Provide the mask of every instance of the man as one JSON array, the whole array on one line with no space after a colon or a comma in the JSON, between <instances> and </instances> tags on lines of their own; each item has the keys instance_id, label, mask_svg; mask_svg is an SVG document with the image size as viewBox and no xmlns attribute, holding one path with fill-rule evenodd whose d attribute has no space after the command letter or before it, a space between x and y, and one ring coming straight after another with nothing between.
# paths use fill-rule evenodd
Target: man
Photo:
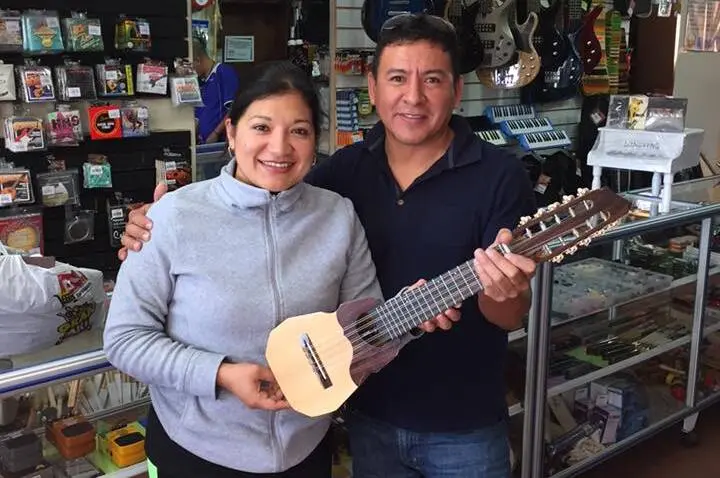
<instances>
[{"instance_id":1,"label":"man","mask_svg":"<svg viewBox=\"0 0 720 478\"><path fill-rule=\"evenodd\" d=\"M461 99L463 84L458 71L458 47L454 29L439 17L406 14L391 19L382 27L375 53L376 62L369 77L369 92L380 120L363 142L344 148L310 172L307 182L338 192L352 200L366 231L384 296L390 297L418 278L432 278L473 257L475 270L485 292L462 303L462 320L445 333L426 335L408 344L388 367L370 377L351 398L348 419L354 478L414 477L507 478L510 474L503 364L507 345L507 331L518 327L530 307L529 281L536 267L532 260L511 254L503 256L489 246L510 241L509 228L515 227L521 216L535 213L533 189L520 160L478 139L463 118L451 114ZM147 207L134 214L122 243L138 251L142 234L149 234L149 222L141 215ZM423 330L449 329L452 322L441 317L423 326Z\"/></svg>"},{"instance_id":2,"label":"man","mask_svg":"<svg viewBox=\"0 0 720 478\"><path fill-rule=\"evenodd\" d=\"M213 143L224 141L225 124L224 119L238 90L239 84L238 76L233 67L225 64L215 62L208 54L204 44L201 40L194 38L193 43L194 67L200 82L202 99L204 106L195 108L195 116L198 134L200 143Z\"/></svg>"}]
</instances>

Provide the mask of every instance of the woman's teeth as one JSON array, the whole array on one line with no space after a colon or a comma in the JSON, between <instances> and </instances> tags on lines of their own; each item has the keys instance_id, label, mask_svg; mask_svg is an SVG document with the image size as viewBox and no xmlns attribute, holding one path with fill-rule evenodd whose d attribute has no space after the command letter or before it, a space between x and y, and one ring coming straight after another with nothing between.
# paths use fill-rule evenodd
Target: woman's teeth
<instances>
[{"instance_id":1,"label":"woman's teeth","mask_svg":"<svg viewBox=\"0 0 720 478\"><path fill-rule=\"evenodd\" d=\"M291 164L293 163L282 162L262 161L262 164L273 167L286 169L293 165Z\"/></svg>"}]
</instances>

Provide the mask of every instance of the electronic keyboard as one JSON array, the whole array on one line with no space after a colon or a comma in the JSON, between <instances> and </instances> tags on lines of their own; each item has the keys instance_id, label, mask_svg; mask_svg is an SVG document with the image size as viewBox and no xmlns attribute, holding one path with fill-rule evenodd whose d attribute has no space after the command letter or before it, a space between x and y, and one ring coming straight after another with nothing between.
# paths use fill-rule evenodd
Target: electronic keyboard
<instances>
[{"instance_id":1,"label":"electronic keyboard","mask_svg":"<svg viewBox=\"0 0 720 478\"><path fill-rule=\"evenodd\" d=\"M497 146L505 146L509 144L508 140L503 134L501 130L497 129L490 130L476 131L475 134L483 140Z\"/></svg>"},{"instance_id":2,"label":"electronic keyboard","mask_svg":"<svg viewBox=\"0 0 720 478\"><path fill-rule=\"evenodd\" d=\"M537 133L530 133L519 135L517 139L523 149L527 151L552 148L562 148L571 145L571 142L566 132L562 130L554 130Z\"/></svg>"},{"instance_id":3,"label":"electronic keyboard","mask_svg":"<svg viewBox=\"0 0 720 478\"><path fill-rule=\"evenodd\" d=\"M532 105L520 104L508 105L490 106L486 107L484 114L494 123L499 123L503 121L509 120L530 119L535 117L536 113L534 108Z\"/></svg>"},{"instance_id":4,"label":"electronic keyboard","mask_svg":"<svg viewBox=\"0 0 720 478\"><path fill-rule=\"evenodd\" d=\"M513 137L523 134L544 132L554 130L553 126L548 118L542 117L544 118L537 118L514 120L507 120L500 123L501 130L507 135Z\"/></svg>"}]
</instances>

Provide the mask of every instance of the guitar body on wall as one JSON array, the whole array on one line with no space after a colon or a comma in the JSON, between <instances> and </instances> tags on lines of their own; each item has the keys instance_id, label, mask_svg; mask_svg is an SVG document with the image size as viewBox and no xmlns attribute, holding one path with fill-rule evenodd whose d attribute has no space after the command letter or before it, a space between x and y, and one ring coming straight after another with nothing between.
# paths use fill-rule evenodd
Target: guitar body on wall
<instances>
[{"instance_id":1,"label":"guitar body on wall","mask_svg":"<svg viewBox=\"0 0 720 478\"><path fill-rule=\"evenodd\" d=\"M513 22L516 26L517 38L517 60L509 65L492 69L480 68L476 70L476 75L481 84L489 88L502 89L512 89L524 87L533 81L537 76L540 70L540 58L533 44L534 36L538 22L538 18L536 12L531 12L522 25L517 25L516 15L513 13Z\"/></svg>"},{"instance_id":2,"label":"guitar body on wall","mask_svg":"<svg viewBox=\"0 0 720 478\"><path fill-rule=\"evenodd\" d=\"M364 0L361 12L362 26L367 36L374 42L376 42L381 28L384 22L393 17L400 14L411 13L424 13L435 14L435 6L433 0Z\"/></svg>"},{"instance_id":3,"label":"guitar body on wall","mask_svg":"<svg viewBox=\"0 0 720 478\"><path fill-rule=\"evenodd\" d=\"M391 361L412 338L410 332L425 321L482 291L482 285L474 270L473 260L469 260L419 287L405 290L382 304L370 299L361 299L342 304L335 313L316 313L289 318L273 329L269 336L266 349L267 362L286 400L295 411L311 417L328 414L337 410L371 374L380 370ZM572 254L580 246L586 246L594 238L613 226L630 211L631 203L606 188L590 191L579 191L578 197L567 196L562 204L556 204L538 212L533 218L525 217L514 231L512 243L496 248L501 253L511 252L532 258L538 262L549 261L560 262L565 254Z\"/></svg>"},{"instance_id":4,"label":"guitar body on wall","mask_svg":"<svg viewBox=\"0 0 720 478\"><path fill-rule=\"evenodd\" d=\"M516 0L506 0L498 7L493 0L477 0L480 5L475 22L475 28L484 50L484 57L478 68L493 68L506 65L512 60L517 48L514 36L510 26L509 17L516 7Z\"/></svg>"},{"instance_id":5,"label":"guitar body on wall","mask_svg":"<svg viewBox=\"0 0 720 478\"><path fill-rule=\"evenodd\" d=\"M484 49L481 41L478 37L475 30L475 20L481 5L478 0L447 0L443 14L445 19L449 21L455 27L460 51L460 70L461 74L466 74L474 70L478 65L482 63L484 56Z\"/></svg>"}]
</instances>

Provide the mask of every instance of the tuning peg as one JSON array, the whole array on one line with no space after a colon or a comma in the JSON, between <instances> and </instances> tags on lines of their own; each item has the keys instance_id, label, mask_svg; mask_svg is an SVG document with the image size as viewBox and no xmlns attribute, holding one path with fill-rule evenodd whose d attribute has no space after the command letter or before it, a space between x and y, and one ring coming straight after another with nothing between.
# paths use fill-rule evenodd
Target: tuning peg
<instances>
[{"instance_id":1,"label":"tuning peg","mask_svg":"<svg viewBox=\"0 0 720 478\"><path fill-rule=\"evenodd\" d=\"M589 189L587 188L578 188L577 190L577 194L578 196L582 196L588 193L589 191Z\"/></svg>"},{"instance_id":2,"label":"tuning peg","mask_svg":"<svg viewBox=\"0 0 720 478\"><path fill-rule=\"evenodd\" d=\"M523 226L529 222L532 218L531 216L524 216L520 218L519 226Z\"/></svg>"},{"instance_id":3,"label":"tuning peg","mask_svg":"<svg viewBox=\"0 0 720 478\"><path fill-rule=\"evenodd\" d=\"M564 258L564 254L558 254L557 256L553 257L551 261L557 263L561 263Z\"/></svg>"},{"instance_id":4,"label":"tuning peg","mask_svg":"<svg viewBox=\"0 0 720 478\"><path fill-rule=\"evenodd\" d=\"M533 217L536 218L538 218L545 214L546 210L543 208L539 208L541 209L538 209L536 213L535 213Z\"/></svg>"},{"instance_id":5,"label":"tuning peg","mask_svg":"<svg viewBox=\"0 0 720 478\"><path fill-rule=\"evenodd\" d=\"M564 195L562 199L562 203L565 204L575 199L575 197L571 195Z\"/></svg>"}]
</instances>

